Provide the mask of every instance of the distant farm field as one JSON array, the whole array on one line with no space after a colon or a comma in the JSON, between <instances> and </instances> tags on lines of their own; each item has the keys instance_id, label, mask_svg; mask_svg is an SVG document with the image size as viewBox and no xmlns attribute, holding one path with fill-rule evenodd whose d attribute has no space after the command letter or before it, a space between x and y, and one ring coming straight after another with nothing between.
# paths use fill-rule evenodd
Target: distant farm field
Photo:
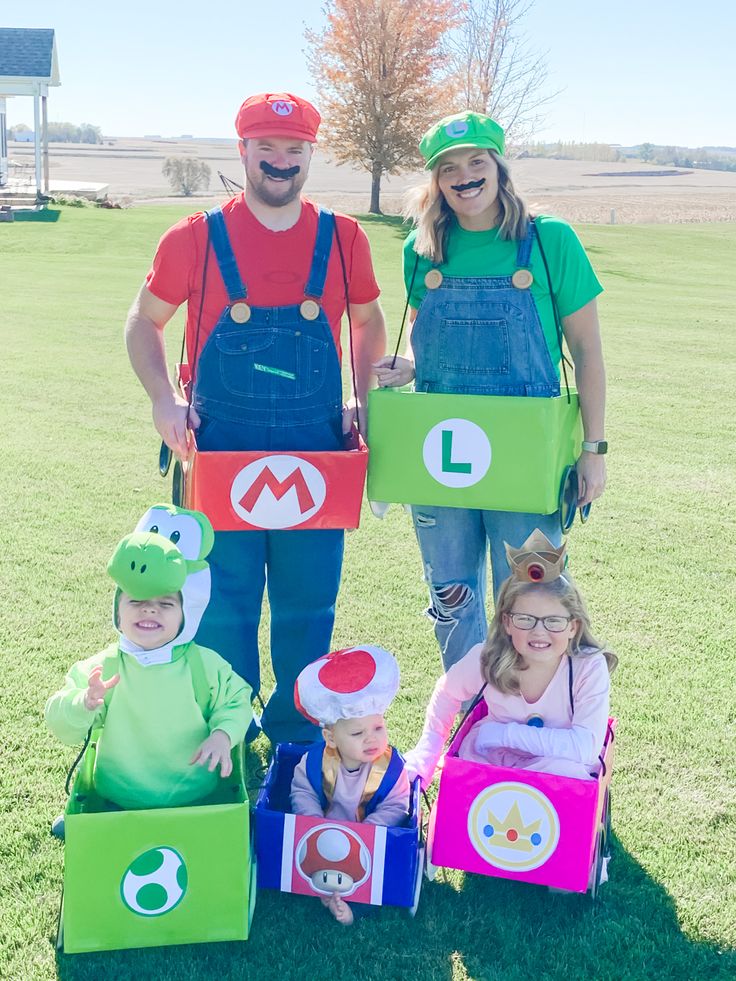
<instances>
[{"instance_id":1,"label":"distant farm field","mask_svg":"<svg viewBox=\"0 0 736 981\"><path fill-rule=\"evenodd\" d=\"M736 173L696 170L662 175L667 168L632 160L617 163L530 158L511 160L513 178L535 212L557 214L573 222L610 223L613 209L616 223L671 223L715 221L736 221ZM223 196L217 171L242 184L242 172L235 140L214 140L107 138L101 146L52 144L50 148L50 177L52 189L55 181L95 182L109 186L109 194L116 199L130 197L136 202L154 201L161 203L171 198L171 188L160 171L167 156L195 156L207 162L212 171L209 198ZM367 172L333 164L319 149L312 164L308 187L309 194L332 207L353 213L368 211L370 180ZM421 172L383 178L382 209L388 213L399 213L405 189L425 180ZM32 169L33 146L18 143L10 145L9 157L19 165L18 174Z\"/></svg>"},{"instance_id":2,"label":"distant farm field","mask_svg":"<svg viewBox=\"0 0 736 981\"><path fill-rule=\"evenodd\" d=\"M616 650L621 662L613 680L613 707L620 721L613 784L614 855L598 906L584 897L553 895L538 887L446 871L425 885L415 920L392 908L342 930L312 899L260 892L249 942L69 956L55 954L54 937L62 882L63 846L49 836L50 821L64 806L64 778L75 752L56 743L43 725L42 706L72 663L109 643L112 587L104 569L113 546L152 502L168 498L169 488L156 474L157 445L147 401L128 365L122 342L122 323L162 231L189 209L186 202L173 207L141 207L125 211L63 208L57 224L0 224L0 325L4 351L1 492L4 534L0 563L0 896L0 976L4 981L97 980L289 979L472 981L731 981L736 975L736 725L733 656L736 616L736 493L734 390L736 284L727 259L736 251L736 223L619 227L583 225L578 229L606 288L600 304L609 379L609 488L584 528L577 523L570 541L571 565L587 596L596 632ZM403 509L394 506L382 523L365 511L360 529L349 535L334 647L369 641L395 651L402 669L402 689L388 716L392 740L404 750L415 742L439 665L412 527ZM371 240L391 336L395 338L403 304L399 259L404 230L396 220L369 218L364 223ZM248 758L254 783L267 747L258 743ZM172 327L168 351L174 361L181 318Z\"/></svg>"}]
</instances>

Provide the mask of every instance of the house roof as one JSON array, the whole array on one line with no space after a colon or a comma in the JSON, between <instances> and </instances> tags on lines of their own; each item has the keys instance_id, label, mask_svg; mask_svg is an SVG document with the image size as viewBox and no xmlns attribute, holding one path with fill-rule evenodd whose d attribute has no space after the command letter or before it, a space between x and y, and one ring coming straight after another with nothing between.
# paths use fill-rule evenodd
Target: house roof
<instances>
[{"instance_id":1,"label":"house roof","mask_svg":"<svg viewBox=\"0 0 736 981\"><path fill-rule=\"evenodd\" d=\"M55 41L55 31L51 29L24 29L0 28L0 78L27 78L44 79L53 84L58 84L58 67L56 62Z\"/></svg>"}]
</instances>

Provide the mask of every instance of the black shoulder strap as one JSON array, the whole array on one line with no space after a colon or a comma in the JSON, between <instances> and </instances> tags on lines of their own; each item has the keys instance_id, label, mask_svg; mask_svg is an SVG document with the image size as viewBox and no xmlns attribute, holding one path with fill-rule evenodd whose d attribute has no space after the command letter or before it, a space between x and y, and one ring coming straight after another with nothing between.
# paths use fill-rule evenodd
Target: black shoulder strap
<instances>
[{"instance_id":1,"label":"black shoulder strap","mask_svg":"<svg viewBox=\"0 0 736 981\"><path fill-rule=\"evenodd\" d=\"M569 698L571 714L574 716L574 703L573 680L573 658L568 654L568 684Z\"/></svg>"}]
</instances>

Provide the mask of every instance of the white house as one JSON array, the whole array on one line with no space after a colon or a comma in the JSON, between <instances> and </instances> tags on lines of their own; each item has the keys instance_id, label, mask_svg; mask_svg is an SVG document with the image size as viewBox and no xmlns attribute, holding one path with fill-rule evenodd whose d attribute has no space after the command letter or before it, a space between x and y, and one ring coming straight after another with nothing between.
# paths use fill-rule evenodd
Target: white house
<instances>
[{"instance_id":1,"label":"white house","mask_svg":"<svg viewBox=\"0 0 736 981\"><path fill-rule=\"evenodd\" d=\"M34 101L35 184L37 193L47 194L49 188L47 99L49 86L60 86L59 72L54 29L30 29L0 28L0 187L7 183L8 173L8 162L6 116L6 101L8 97L31 96Z\"/></svg>"}]
</instances>

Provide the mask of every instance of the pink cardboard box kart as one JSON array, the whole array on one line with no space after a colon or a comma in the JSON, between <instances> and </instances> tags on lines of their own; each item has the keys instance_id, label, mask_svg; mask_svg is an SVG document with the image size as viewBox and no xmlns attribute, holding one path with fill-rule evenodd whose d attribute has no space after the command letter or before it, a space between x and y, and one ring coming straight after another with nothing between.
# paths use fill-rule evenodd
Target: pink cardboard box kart
<instances>
[{"instance_id":1,"label":"pink cardboard box kart","mask_svg":"<svg viewBox=\"0 0 736 981\"><path fill-rule=\"evenodd\" d=\"M459 759L458 750L471 726L487 714L487 704L481 699L459 728L445 753L437 799L430 815L427 845L428 870L440 866L543 885L571 892L597 894L601 881L605 881L610 842L610 783L614 752L616 720L610 718L596 779L585 780Z\"/></svg>"}]
</instances>

